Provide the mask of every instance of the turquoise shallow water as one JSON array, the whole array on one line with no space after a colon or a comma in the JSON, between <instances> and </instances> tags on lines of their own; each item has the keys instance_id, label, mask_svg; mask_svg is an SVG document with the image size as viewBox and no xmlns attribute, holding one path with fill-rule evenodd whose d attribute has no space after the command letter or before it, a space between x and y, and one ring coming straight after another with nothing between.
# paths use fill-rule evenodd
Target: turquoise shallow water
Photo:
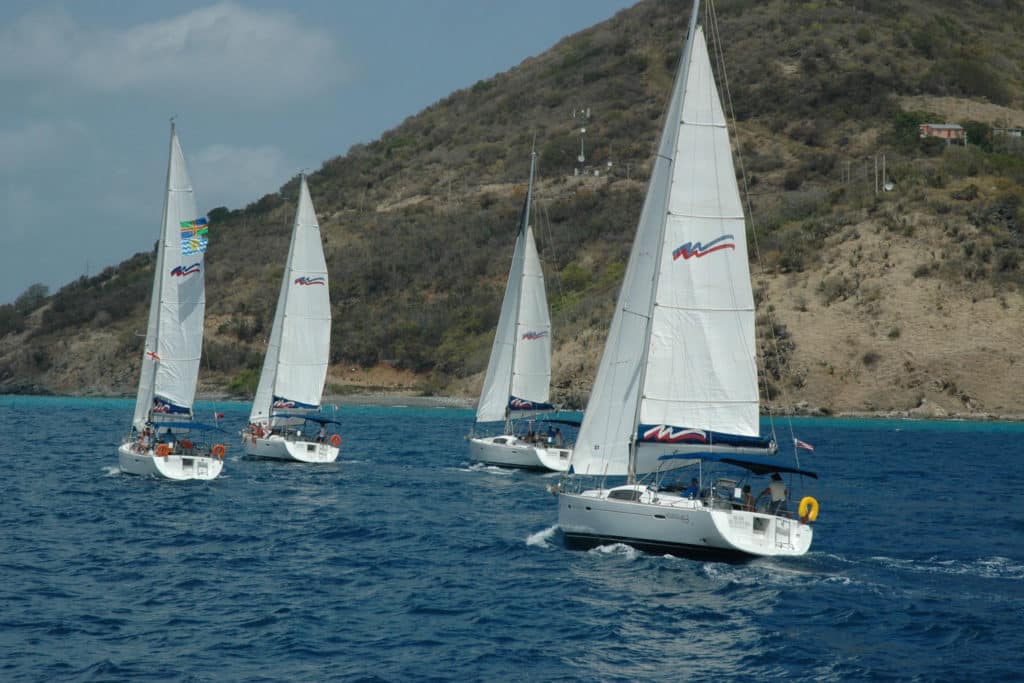
<instances>
[{"instance_id":1,"label":"turquoise shallow water","mask_svg":"<svg viewBox=\"0 0 1024 683\"><path fill-rule=\"evenodd\" d=\"M240 459L237 439L231 436L224 476L212 482L170 483L124 476L117 471L116 446L131 417L132 401L2 396L0 400L0 456L5 464L0 511L0 681L563 680L711 679L858 680L1019 680L1024 669L1020 630L1024 617L1024 481L1020 474L1024 425L864 420L796 420L797 433L817 447L802 463L823 475L814 492L822 507L813 550L805 558L726 565L643 554L620 545L583 552L565 550L556 526L556 501L544 489L554 476L469 466L465 439L473 413L454 409L343 407L343 453L337 465L310 467ZM234 402L199 405L199 415L225 412L227 429L234 434L247 418L248 406Z\"/></svg>"}]
</instances>

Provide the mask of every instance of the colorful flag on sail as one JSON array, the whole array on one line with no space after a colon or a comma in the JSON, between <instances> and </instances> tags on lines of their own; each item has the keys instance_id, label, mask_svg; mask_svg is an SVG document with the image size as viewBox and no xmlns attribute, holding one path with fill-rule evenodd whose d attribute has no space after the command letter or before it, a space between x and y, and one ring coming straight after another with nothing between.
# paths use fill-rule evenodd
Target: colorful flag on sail
<instances>
[{"instance_id":1,"label":"colorful flag on sail","mask_svg":"<svg viewBox=\"0 0 1024 683\"><path fill-rule=\"evenodd\" d=\"M810 444L799 439L794 438L794 444L796 448L805 450L813 452L815 448Z\"/></svg>"},{"instance_id":2,"label":"colorful flag on sail","mask_svg":"<svg viewBox=\"0 0 1024 683\"><path fill-rule=\"evenodd\" d=\"M201 217L194 220L180 222L180 227L182 243L182 254L187 256L205 252L207 247L208 239L208 221L206 217Z\"/></svg>"}]
</instances>

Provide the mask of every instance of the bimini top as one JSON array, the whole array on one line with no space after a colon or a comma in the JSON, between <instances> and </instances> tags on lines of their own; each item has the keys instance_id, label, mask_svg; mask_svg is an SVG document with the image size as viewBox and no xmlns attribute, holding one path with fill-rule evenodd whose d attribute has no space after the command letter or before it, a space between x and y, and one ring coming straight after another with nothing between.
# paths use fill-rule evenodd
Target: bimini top
<instances>
[{"instance_id":1,"label":"bimini top","mask_svg":"<svg viewBox=\"0 0 1024 683\"><path fill-rule=\"evenodd\" d=\"M720 454L707 453L703 454L667 454L657 458L662 461L676 459L691 460L714 461L737 466L757 474L767 474L775 472L784 473L792 473L817 479L817 473L769 461L762 458L748 457L735 454Z\"/></svg>"},{"instance_id":2,"label":"bimini top","mask_svg":"<svg viewBox=\"0 0 1024 683\"><path fill-rule=\"evenodd\" d=\"M284 418L288 419L295 418L323 424L341 424L339 420L329 418L318 415L298 413L278 413L276 412L271 415L272 418Z\"/></svg>"}]
</instances>

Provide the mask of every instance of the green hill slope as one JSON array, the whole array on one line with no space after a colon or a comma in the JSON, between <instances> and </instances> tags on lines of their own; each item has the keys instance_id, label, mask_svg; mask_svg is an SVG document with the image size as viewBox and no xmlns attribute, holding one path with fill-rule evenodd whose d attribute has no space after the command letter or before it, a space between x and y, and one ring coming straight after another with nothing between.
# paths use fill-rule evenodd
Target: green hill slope
<instances>
[{"instance_id":1,"label":"green hill slope","mask_svg":"<svg viewBox=\"0 0 1024 683\"><path fill-rule=\"evenodd\" d=\"M749 186L758 260L759 328L766 346L775 330L783 360L768 364L770 393L781 401L834 411L917 410L921 412L1024 413L1024 356L1018 347L1024 328L1024 234L1021 205L1024 153L1019 139L993 129L1023 126L1024 5L1014 0L968 3L871 0L816 2L734 0L715 2L731 107L736 114L738 158ZM515 68L450 95L382 136L325 162L309 181L325 240L334 305L331 389L403 383L423 391L474 395L481 379L500 305L533 138L540 154L536 227L553 311L556 397L573 405L584 404L632 239L660 120L685 32L689 3L649 1L563 41ZM12 306L0 307L0 387L10 391L132 393L144 327L153 255L143 254L44 298L30 291ZM211 209L212 239L207 258L208 317L202 381L204 389L246 395L253 391L277 294L297 188L294 181L241 210ZM922 122L963 123L972 144L951 146L917 135ZM583 126L587 175L575 176ZM893 191L882 190L881 164Z\"/></svg>"}]
</instances>

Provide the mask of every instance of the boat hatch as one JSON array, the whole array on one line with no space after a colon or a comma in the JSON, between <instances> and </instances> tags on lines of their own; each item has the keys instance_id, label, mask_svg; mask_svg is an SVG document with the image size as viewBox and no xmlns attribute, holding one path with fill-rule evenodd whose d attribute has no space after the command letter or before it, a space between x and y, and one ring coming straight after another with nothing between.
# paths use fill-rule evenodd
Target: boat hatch
<instances>
[{"instance_id":1,"label":"boat hatch","mask_svg":"<svg viewBox=\"0 0 1024 683\"><path fill-rule=\"evenodd\" d=\"M312 443L308 443L306 447L307 452L312 452L316 450L316 446Z\"/></svg>"}]
</instances>

